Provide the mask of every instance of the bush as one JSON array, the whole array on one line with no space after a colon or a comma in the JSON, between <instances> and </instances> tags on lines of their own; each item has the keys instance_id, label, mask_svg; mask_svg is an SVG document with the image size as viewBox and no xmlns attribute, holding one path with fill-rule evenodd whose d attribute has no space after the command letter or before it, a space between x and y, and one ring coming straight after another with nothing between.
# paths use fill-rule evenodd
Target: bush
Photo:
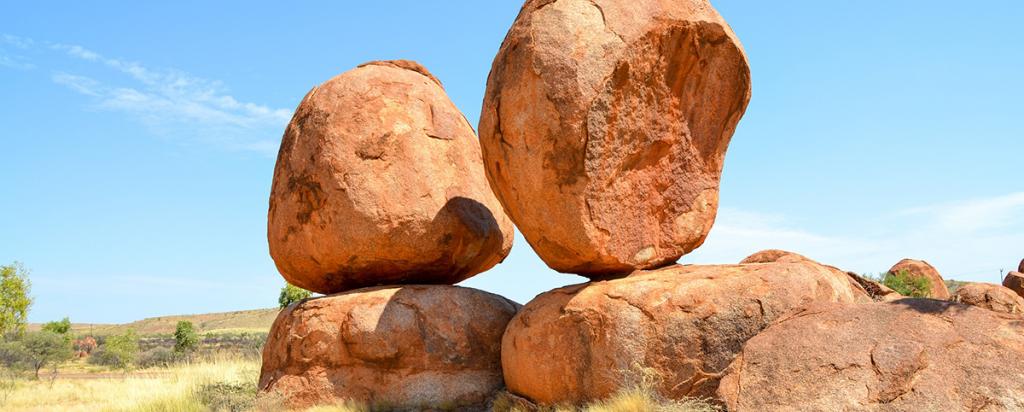
<instances>
[{"instance_id":1,"label":"bush","mask_svg":"<svg viewBox=\"0 0 1024 412\"><path fill-rule=\"evenodd\" d=\"M239 412L252 409L256 400L257 388L254 382L246 383L233 383L219 382L200 386L196 393L197 397L203 405L214 411L224 411Z\"/></svg>"},{"instance_id":2,"label":"bush","mask_svg":"<svg viewBox=\"0 0 1024 412\"><path fill-rule=\"evenodd\" d=\"M312 294L311 292L287 283L281 290L278 301L281 308L285 308L296 302L309 298Z\"/></svg>"},{"instance_id":3,"label":"bush","mask_svg":"<svg viewBox=\"0 0 1024 412\"><path fill-rule=\"evenodd\" d=\"M136 365L141 368L162 367L168 367L180 361L182 357L180 354L166 347L157 347L140 353L136 362Z\"/></svg>"},{"instance_id":4,"label":"bush","mask_svg":"<svg viewBox=\"0 0 1024 412\"><path fill-rule=\"evenodd\" d=\"M61 321L53 321L45 323L42 327L42 330L58 334L65 335L70 331L71 327L71 323L68 317L64 317Z\"/></svg>"},{"instance_id":5,"label":"bush","mask_svg":"<svg viewBox=\"0 0 1024 412\"><path fill-rule=\"evenodd\" d=\"M122 335L113 335L106 338L105 343L96 350L89 359L89 363L93 364L113 367L126 370L130 369L134 364L136 356L139 350L138 341L138 337L131 329Z\"/></svg>"},{"instance_id":6,"label":"bush","mask_svg":"<svg viewBox=\"0 0 1024 412\"><path fill-rule=\"evenodd\" d=\"M886 286L894 290L904 296L913 297L927 297L931 296L931 282L926 278L911 275L907 270L902 270L897 273L888 272L881 282Z\"/></svg>"},{"instance_id":7,"label":"bush","mask_svg":"<svg viewBox=\"0 0 1024 412\"><path fill-rule=\"evenodd\" d=\"M180 353L185 353L194 351L198 347L199 341L198 336L194 330L192 323L188 321L179 321L176 326L176 329L174 333L175 342L174 351Z\"/></svg>"}]
</instances>

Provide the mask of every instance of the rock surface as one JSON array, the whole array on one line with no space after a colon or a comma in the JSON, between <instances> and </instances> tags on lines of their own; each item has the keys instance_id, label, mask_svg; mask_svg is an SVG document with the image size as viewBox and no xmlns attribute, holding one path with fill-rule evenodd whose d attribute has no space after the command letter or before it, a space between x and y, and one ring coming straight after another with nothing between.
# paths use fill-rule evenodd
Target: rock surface
<instances>
[{"instance_id":1,"label":"rock surface","mask_svg":"<svg viewBox=\"0 0 1024 412\"><path fill-rule=\"evenodd\" d=\"M1018 296L1024 297L1024 275L1020 272L1010 272L1004 279L1003 286L1015 292Z\"/></svg>"},{"instance_id":2,"label":"rock surface","mask_svg":"<svg viewBox=\"0 0 1024 412\"><path fill-rule=\"evenodd\" d=\"M626 278L565 287L542 294L526 305L510 323L503 339L502 362L508 390L542 404L578 403L607 397L635 378L638 372L648 368L662 376L658 391L670 398L714 395L721 374L745 342L777 318L798 307L813 302L870 302L864 291L854 287L844 273L808 260L793 262L711 266L676 266L633 274Z\"/></svg>"},{"instance_id":3,"label":"rock surface","mask_svg":"<svg viewBox=\"0 0 1024 412\"><path fill-rule=\"evenodd\" d=\"M861 286L865 291L874 301L887 302L893 301L906 298L898 292L880 283L870 279L868 279L853 272L847 272L848 276Z\"/></svg>"},{"instance_id":4,"label":"rock surface","mask_svg":"<svg viewBox=\"0 0 1024 412\"><path fill-rule=\"evenodd\" d=\"M950 299L950 301L967 305L975 306L998 312L1012 314L1024 314L1024 299L1013 291L1005 287L999 285L984 283L968 283L959 287L954 293Z\"/></svg>"},{"instance_id":5,"label":"rock surface","mask_svg":"<svg viewBox=\"0 0 1024 412\"><path fill-rule=\"evenodd\" d=\"M473 289L449 286L403 286L365 289L304 301L284 309L274 323L263 351L263 365L259 386L261 393L281 396L291 408L302 408L317 404L327 404L344 399L399 408L476 406L483 405L502 384L500 361L501 338L506 325L518 309L518 305L502 297Z\"/></svg>"},{"instance_id":6,"label":"rock surface","mask_svg":"<svg viewBox=\"0 0 1024 412\"><path fill-rule=\"evenodd\" d=\"M507 255L512 245L513 228L486 181L478 140L470 125L446 95L438 80L421 66L409 61L370 62L336 77L313 89L302 101L284 135L276 167L270 201L268 235L271 254L287 282L315 292L327 294L368 286L403 283L453 284L493 267Z\"/></svg>"},{"instance_id":7,"label":"rock surface","mask_svg":"<svg viewBox=\"0 0 1024 412\"><path fill-rule=\"evenodd\" d=\"M1018 273L1024 273L1024 261L1023 259L1019 265L1018 269Z\"/></svg>"},{"instance_id":8,"label":"rock surface","mask_svg":"<svg viewBox=\"0 0 1024 412\"><path fill-rule=\"evenodd\" d=\"M598 279L666 265L703 244L717 214L719 183L726 149L750 98L751 84L747 59L734 33L706 0L527 0L494 61L488 81L479 128L487 173L496 194L533 248L552 269Z\"/></svg>"},{"instance_id":9,"label":"rock surface","mask_svg":"<svg viewBox=\"0 0 1024 412\"><path fill-rule=\"evenodd\" d=\"M824 305L805 310L778 322L748 341L722 381L718 392L731 412L758 411L999 411L1024 410L1024 321L1019 317L933 299L906 299L888 303Z\"/></svg>"},{"instance_id":10,"label":"rock surface","mask_svg":"<svg viewBox=\"0 0 1024 412\"><path fill-rule=\"evenodd\" d=\"M943 279L935 267L924 261L920 260L904 259L892 267L888 273L898 273L905 270L913 277L922 277L927 278L931 286L931 291L928 297L943 300L947 300L951 296Z\"/></svg>"},{"instance_id":11,"label":"rock surface","mask_svg":"<svg viewBox=\"0 0 1024 412\"><path fill-rule=\"evenodd\" d=\"M770 249L757 252L749 256L741 261L740 264L771 263L782 261L788 261L792 262L810 260L810 259L802 255L787 251L775 249Z\"/></svg>"}]
</instances>

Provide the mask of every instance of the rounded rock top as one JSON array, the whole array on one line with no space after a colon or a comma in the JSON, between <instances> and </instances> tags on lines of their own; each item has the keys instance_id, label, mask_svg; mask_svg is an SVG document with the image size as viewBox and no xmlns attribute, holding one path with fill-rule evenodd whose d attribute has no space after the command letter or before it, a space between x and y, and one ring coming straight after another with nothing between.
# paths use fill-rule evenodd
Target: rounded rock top
<instances>
[{"instance_id":1,"label":"rounded rock top","mask_svg":"<svg viewBox=\"0 0 1024 412\"><path fill-rule=\"evenodd\" d=\"M752 95L748 60L735 34L706 0L529 0L524 5L493 62L482 109L479 128L488 178L511 218L541 258L553 269L597 279L665 266L700 246L709 232L717 212L720 180L726 149Z\"/></svg>"},{"instance_id":2,"label":"rounded rock top","mask_svg":"<svg viewBox=\"0 0 1024 412\"><path fill-rule=\"evenodd\" d=\"M453 284L493 267L507 256L513 240L512 225L492 191L484 174L478 138L467 120L448 97L436 77L416 62L400 60L369 62L333 78L309 92L298 107L284 135L275 169L268 216L268 238L271 254L281 274L290 283L315 292L329 294L369 286L392 284Z\"/></svg>"}]
</instances>

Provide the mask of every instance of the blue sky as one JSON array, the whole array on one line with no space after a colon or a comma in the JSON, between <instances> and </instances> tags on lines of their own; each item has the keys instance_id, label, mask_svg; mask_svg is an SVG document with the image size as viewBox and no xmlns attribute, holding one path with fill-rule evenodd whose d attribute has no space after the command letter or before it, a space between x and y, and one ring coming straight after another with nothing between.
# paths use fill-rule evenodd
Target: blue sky
<instances>
[{"instance_id":1,"label":"blue sky","mask_svg":"<svg viewBox=\"0 0 1024 412\"><path fill-rule=\"evenodd\" d=\"M465 1L408 1L283 3L277 2L20 2L3 5L0 14L0 150L0 185L6 194L0 205L0 262L22 261L31 270L36 302L29 319L43 321L69 316L80 322L123 322L149 316L272 307L282 281L268 255L265 234L267 203L277 144L294 107L311 87L366 60L401 58L419 60L443 81L454 102L476 123L492 58L521 5L520 1ZM1024 37L1024 2L980 1L968 5L952 1L808 1L767 2L720 0L713 2L743 41L752 65L754 97L729 149L723 179L719 220L705 246L681 261L687 263L732 263L761 248L787 248L845 269L873 273L883 271L904 256L929 260L948 278L994 282L1024 256L1024 118L1021 41ZM549 271L520 237L504 264L465 283L525 302L537 293L581 279Z\"/></svg>"}]
</instances>

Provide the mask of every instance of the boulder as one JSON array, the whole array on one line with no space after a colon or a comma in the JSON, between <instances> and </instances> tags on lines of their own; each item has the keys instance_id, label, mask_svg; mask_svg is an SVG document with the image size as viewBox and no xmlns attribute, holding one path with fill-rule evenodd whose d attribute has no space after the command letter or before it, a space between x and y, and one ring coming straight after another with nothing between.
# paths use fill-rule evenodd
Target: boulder
<instances>
[{"instance_id":1,"label":"boulder","mask_svg":"<svg viewBox=\"0 0 1024 412\"><path fill-rule=\"evenodd\" d=\"M509 253L513 236L512 225L491 190L484 174L478 140L471 126L446 95L440 83L424 67L409 61L369 62L315 87L302 101L284 135L275 170L270 201L268 230L269 250L279 270L288 282L315 292L330 294L367 286L414 283L451 285L493 267Z\"/></svg>"},{"instance_id":2,"label":"boulder","mask_svg":"<svg viewBox=\"0 0 1024 412\"><path fill-rule=\"evenodd\" d=\"M776 323L748 341L721 382L718 393L730 412L759 411L997 411L1024 410L1024 321L1020 317L934 299L905 299L886 303L821 305L803 310Z\"/></svg>"},{"instance_id":3,"label":"boulder","mask_svg":"<svg viewBox=\"0 0 1024 412\"><path fill-rule=\"evenodd\" d=\"M479 407L503 386L500 358L501 337L508 322L520 306L500 296L472 289L450 286L404 286L372 288L303 301L283 310L274 323L263 351L263 362L259 385L261 393L283 399L288 407L300 408L346 400L351 400L371 405L387 405L394 408L438 408Z\"/></svg>"},{"instance_id":4,"label":"boulder","mask_svg":"<svg viewBox=\"0 0 1024 412\"><path fill-rule=\"evenodd\" d=\"M509 391L541 404L579 403L605 398L648 372L660 378L656 387L660 394L673 399L713 395L721 375L745 341L791 310L813 302L870 302L865 293L852 285L846 274L808 260L759 264L702 266L674 266L652 271L641 271L624 278L565 287L541 294L523 308L509 324L502 342L502 362L506 384Z\"/></svg>"},{"instance_id":5,"label":"boulder","mask_svg":"<svg viewBox=\"0 0 1024 412\"><path fill-rule=\"evenodd\" d=\"M975 306L994 311L1011 314L1024 314L1024 299L1013 291L1005 287L999 285L984 283L967 283L958 288L951 297L950 301L967 305Z\"/></svg>"},{"instance_id":6,"label":"boulder","mask_svg":"<svg viewBox=\"0 0 1024 412\"><path fill-rule=\"evenodd\" d=\"M887 272L895 274L905 270L910 276L918 278L922 277L928 279L931 289L930 294L926 297L943 300L948 300L951 296L944 280L935 267L924 261L920 260L904 259L899 262Z\"/></svg>"},{"instance_id":7,"label":"boulder","mask_svg":"<svg viewBox=\"0 0 1024 412\"><path fill-rule=\"evenodd\" d=\"M1018 273L1020 273L1024 272L1024 260L1022 260L1018 267Z\"/></svg>"},{"instance_id":8,"label":"boulder","mask_svg":"<svg viewBox=\"0 0 1024 412\"><path fill-rule=\"evenodd\" d=\"M1011 272L1003 279L1003 286L1015 292L1018 296L1024 297L1024 275L1020 272Z\"/></svg>"},{"instance_id":9,"label":"boulder","mask_svg":"<svg viewBox=\"0 0 1024 412\"><path fill-rule=\"evenodd\" d=\"M720 178L726 149L749 100L751 89L748 61L735 34L706 0L527 0L494 60L487 85L479 127L486 171L496 193L515 224L541 258L554 270L600 279L671 264L703 243L717 214Z\"/></svg>"},{"instance_id":10,"label":"boulder","mask_svg":"<svg viewBox=\"0 0 1024 412\"><path fill-rule=\"evenodd\" d=\"M904 298L899 293L878 282L865 278L853 272L844 272L850 279L854 287L861 290L874 301L890 301ZM787 262L814 261L802 255L787 251L774 249L760 251L747 257L739 263L744 264L769 263L789 261ZM826 267L837 271L841 271L840 269L826 265Z\"/></svg>"},{"instance_id":11,"label":"boulder","mask_svg":"<svg viewBox=\"0 0 1024 412\"><path fill-rule=\"evenodd\" d=\"M757 252L747 257L740 262L740 264L768 263L772 263L784 260L789 261L793 261L810 260L810 259L802 255L787 251L775 249L770 249Z\"/></svg>"}]
</instances>

